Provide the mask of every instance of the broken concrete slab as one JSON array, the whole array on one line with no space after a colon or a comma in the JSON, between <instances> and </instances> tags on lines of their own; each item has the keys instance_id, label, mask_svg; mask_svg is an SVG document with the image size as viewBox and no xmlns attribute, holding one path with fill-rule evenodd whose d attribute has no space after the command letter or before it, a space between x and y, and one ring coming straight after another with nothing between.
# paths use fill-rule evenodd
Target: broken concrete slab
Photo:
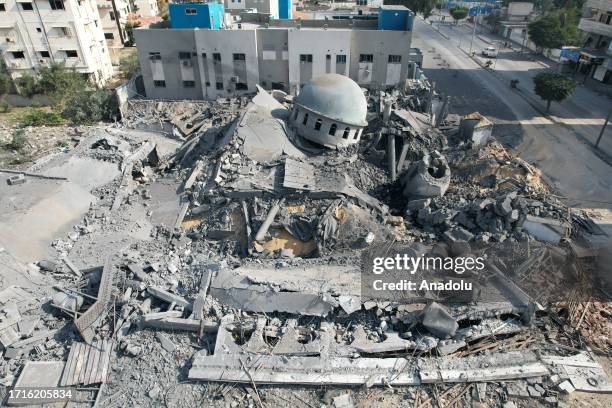
<instances>
[{"instance_id":1,"label":"broken concrete slab","mask_svg":"<svg viewBox=\"0 0 612 408\"><path fill-rule=\"evenodd\" d=\"M422 323L427 329L431 333L437 337L443 339L453 336L458 328L458 324L454 318L448 313L448 310L441 305L435 302L431 302L424 310Z\"/></svg>"},{"instance_id":2,"label":"broken concrete slab","mask_svg":"<svg viewBox=\"0 0 612 408\"><path fill-rule=\"evenodd\" d=\"M183 307L187 309L191 309L191 303L184 298L159 287L151 286L147 288L147 292L152 296L172 304L173 303L179 306Z\"/></svg>"},{"instance_id":3,"label":"broken concrete slab","mask_svg":"<svg viewBox=\"0 0 612 408\"><path fill-rule=\"evenodd\" d=\"M449 186L451 177L450 168L444 156L435 150L434 152L424 156L422 160L411 165L401 178L404 196L411 199L419 199L443 196Z\"/></svg>"}]
</instances>

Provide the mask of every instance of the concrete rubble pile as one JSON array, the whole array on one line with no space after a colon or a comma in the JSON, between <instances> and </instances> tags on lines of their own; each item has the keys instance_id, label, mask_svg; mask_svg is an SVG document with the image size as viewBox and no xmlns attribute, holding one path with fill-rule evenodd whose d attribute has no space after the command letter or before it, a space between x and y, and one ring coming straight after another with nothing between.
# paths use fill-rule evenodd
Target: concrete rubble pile
<instances>
[{"instance_id":1,"label":"concrete rubble pile","mask_svg":"<svg viewBox=\"0 0 612 408\"><path fill-rule=\"evenodd\" d=\"M0 290L1 386L5 393L8 386L81 386L80 396L96 405L248 406L285 404L296 400L310 406L347 406L370 399L371 387L390 388L388 402L422 406L437 401L486 406L566 406L571 391L609 393L612 388L599 361L609 350L609 342L588 342L568 322L576 312L571 305L552 302L544 295L567 290L568 282L580 282L584 290L598 286L594 277L583 279L596 268L594 252L587 239L599 233L586 215L563 206L533 167L508 153L491 135L482 136L488 125L479 114L463 118L447 115L449 104L426 83L413 83L413 92L368 92L368 122L357 144L333 149L304 140L286 120L292 113L292 99L277 92L274 97L261 89L256 96L210 102L130 101L123 122L104 128L92 128L70 153L70 160L87 160L87 166L111 166L111 179L88 184L93 198L80 212L70 231L53 238L53 251L35 262L21 262L6 250L0 250L3 282L11 272L28 277ZM408 301L368 297L361 287L366 258L392 249L415 256L484 257L486 269L464 275L479 288L466 302L450 302L434 290L424 291ZM35 179L23 173L27 183L2 187L25 190ZM322 392L304 386L338 386ZM245 388L226 385L240 382Z\"/></svg>"}]
</instances>

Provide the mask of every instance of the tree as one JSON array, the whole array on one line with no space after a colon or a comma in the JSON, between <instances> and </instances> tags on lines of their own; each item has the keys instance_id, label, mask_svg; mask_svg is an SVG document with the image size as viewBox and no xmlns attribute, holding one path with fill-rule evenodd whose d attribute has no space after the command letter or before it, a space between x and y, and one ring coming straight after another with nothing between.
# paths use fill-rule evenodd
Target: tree
<instances>
[{"instance_id":1,"label":"tree","mask_svg":"<svg viewBox=\"0 0 612 408\"><path fill-rule=\"evenodd\" d=\"M29 74L26 73L16 79L16 85L18 89L19 94L28 97L28 98L39 92L39 87L38 89L36 78Z\"/></svg>"},{"instance_id":2,"label":"tree","mask_svg":"<svg viewBox=\"0 0 612 408\"><path fill-rule=\"evenodd\" d=\"M80 91L89 88L89 84L88 80L75 70L66 68L63 64L55 64L40 68L38 74L38 87L40 91L54 99L56 103L60 103L69 95Z\"/></svg>"},{"instance_id":3,"label":"tree","mask_svg":"<svg viewBox=\"0 0 612 408\"><path fill-rule=\"evenodd\" d=\"M123 78L127 79L131 79L140 69L139 60L136 52L126 55L120 59L120 69L122 73Z\"/></svg>"},{"instance_id":4,"label":"tree","mask_svg":"<svg viewBox=\"0 0 612 408\"><path fill-rule=\"evenodd\" d=\"M561 74L552 72L545 72L536 75L533 80L535 85L534 92L543 100L547 101L547 113L550 109L551 101L559 102L563 101L570 95L571 95L575 88L575 83Z\"/></svg>"},{"instance_id":5,"label":"tree","mask_svg":"<svg viewBox=\"0 0 612 408\"><path fill-rule=\"evenodd\" d=\"M74 124L89 124L107 120L111 120L116 117L117 107L116 101L112 92L106 89L98 89L96 90L86 90L70 95L67 100L62 111L62 115L65 119L69 120Z\"/></svg>"},{"instance_id":6,"label":"tree","mask_svg":"<svg viewBox=\"0 0 612 408\"><path fill-rule=\"evenodd\" d=\"M11 81L10 77L6 74L2 73L0 73L0 99L10 91L11 87Z\"/></svg>"},{"instance_id":7,"label":"tree","mask_svg":"<svg viewBox=\"0 0 612 408\"><path fill-rule=\"evenodd\" d=\"M528 32L530 40L541 50L544 48L558 48L565 44L565 36L560 24L559 20L552 15L547 15L528 24Z\"/></svg>"},{"instance_id":8,"label":"tree","mask_svg":"<svg viewBox=\"0 0 612 408\"><path fill-rule=\"evenodd\" d=\"M455 7L449 11L452 17L455 21L457 23L458 21L463 19L467 17L468 15L469 10L467 8L461 7Z\"/></svg>"}]
</instances>

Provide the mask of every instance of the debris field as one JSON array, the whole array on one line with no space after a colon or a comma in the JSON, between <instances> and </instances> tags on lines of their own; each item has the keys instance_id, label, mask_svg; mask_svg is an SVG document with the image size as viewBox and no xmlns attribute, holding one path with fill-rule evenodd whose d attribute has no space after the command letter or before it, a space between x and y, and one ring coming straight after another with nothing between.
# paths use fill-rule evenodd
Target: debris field
<instances>
[{"instance_id":1,"label":"debris field","mask_svg":"<svg viewBox=\"0 0 612 408\"><path fill-rule=\"evenodd\" d=\"M79 128L70 146L44 156L27 169L0 169L0 223L4 232L0 233L0 385L4 404L15 404L8 392L11 387L71 387L76 393L67 406L260 406L339 407L393 405L411 407L443 406L546 407L569 406L574 392L596 393L604 407L612 387L605 371L611 348L610 334L612 312L600 277L607 272L597 259L603 232L586 213L566 206L535 167L510 153L490 135L494 124L477 112L463 117L448 112L452 109L427 81L411 81L408 92L365 92L368 123L357 143L332 148L304 139L289 123L294 98L278 91L210 102L129 100L121 123ZM467 271L461 278L478 288L458 298L430 288L405 296L364 290L364 270L373 258L392 253L419 257L484 259L484 269ZM456 277L430 270L430 278L441 285Z\"/></svg>"}]
</instances>

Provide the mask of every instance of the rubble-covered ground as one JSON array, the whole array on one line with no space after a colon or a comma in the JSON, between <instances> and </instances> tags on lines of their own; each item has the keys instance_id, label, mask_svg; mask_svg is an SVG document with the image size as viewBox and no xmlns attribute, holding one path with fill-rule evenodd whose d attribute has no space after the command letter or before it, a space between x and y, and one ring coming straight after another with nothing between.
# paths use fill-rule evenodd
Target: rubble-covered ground
<instances>
[{"instance_id":1,"label":"rubble-covered ground","mask_svg":"<svg viewBox=\"0 0 612 408\"><path fill-rule=\"evenodd\" d=\"M71 134L69 143L37 149L36 161L15 183L0 185L0 302L1 386L5 397L10 386L78 385L72 405L123 406L380 406L498 406L502 407L609 406L610 304L600 277L610 271L597 262L601 232L587 215L565 206L534 168L491 139L480 143L466 134L457 115L447 115L437 100L438 126L427 112L427 84L418 86L411 95L369 93L368 125L358 145L336 150L301 143L290 129L282 132L266 108L273 102L244 98L206 102L130 101L122 123L97 127L44 129L48 133ZM359 282L369 259L384 252L450 258L483 256L487 266L484 272L465 274L479 289L478 295L451 301L433 289L408 299L368 299ZM389 171L389 138L395 145L394 172ZM48 366L35 366L38 361L62 366L55 378ZM393 105L389 118L383 117L384 100ZM423 187L435 190L429 197L422 196ZM579 399L580 391L597 392Z\"/></svg>"}]
</instances>

